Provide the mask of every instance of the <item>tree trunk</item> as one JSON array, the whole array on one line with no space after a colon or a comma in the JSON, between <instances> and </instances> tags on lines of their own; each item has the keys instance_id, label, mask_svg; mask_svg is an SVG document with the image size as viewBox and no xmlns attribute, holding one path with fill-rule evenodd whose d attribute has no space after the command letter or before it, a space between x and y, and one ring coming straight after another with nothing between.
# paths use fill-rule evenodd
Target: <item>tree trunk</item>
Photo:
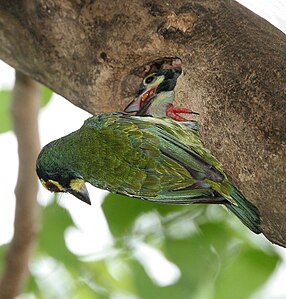
<instances>
[{"instance_id":1,"label":"tree trunk","mask_svg":"<svg viewBox=\"0 0 286 299\"><path fill-rule=\"evenodd\" d=\"M37 156L40 148L40 143L38 129L38 113L40 101L40 85L29 77L17 72L16 75L15 85L13 91L11 105L11 114L15 133L18 145L19 166L17 184L15 189L16 203L14 226L14 235L6 254L5 262L0 280L0 299L12 299L21 293L23 287L27 279L29 260L33 252L37 235L39 228L39 209L37 200L38 186L38 182L36 174L34 170Z\"/></svg>"},{"instance_id":2,"label":"tree trunk","mask_svg":"<svg viewBox=\"0 0 286 299\"><path fill-rule=\"evenodd\" d=\"M285 35L267 22L234 1L222 0L195 1L191 0L166 1L160 0L108 1L88 1L46 0L12 1L0 0L0 57L9 64L48 86L76 105L92 113L107 111L120 111L132 98L141 79L150 68L157 68L164 64L181 64L184 74L180 77L177 88L177 102L200 113L198 120L202 125L202 137L206 145L222 163L229 177L245 195L260 211L263 231L267 238L278 245L286 246L286 206L285 201L286 179L286 136L285 132L286 122L286 40Z\"/></svg>"}]
</instances>

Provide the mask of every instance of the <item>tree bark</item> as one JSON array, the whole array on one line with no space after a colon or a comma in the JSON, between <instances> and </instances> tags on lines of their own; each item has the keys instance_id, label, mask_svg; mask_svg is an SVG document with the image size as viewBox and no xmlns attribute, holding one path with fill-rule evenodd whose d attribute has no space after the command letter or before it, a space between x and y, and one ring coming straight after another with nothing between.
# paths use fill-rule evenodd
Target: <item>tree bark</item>
<instances>
[{"instance_id":1,"label":"tree bark","mask_svg":"<svg viewBox=\"0 0 286 299\"><path fill-rule=\"evenodd\" d=\"M0 299L12 299L20 294L28 276L28 263L33 251L38 230L38 224L39 210L37 201L38 183L35 171L35 165L40 146L37 120L38 116L40 93L39 84L30 78L20 73L16 73L16 80L12 96L11 111L14 129L18 144L19 167L17 184L15 189L16 201L16 205L14 225L14 235L7 252L5 261L5 265L0 282Z\"/></svg>"},{"instance_id":2,"label":"tree bark","mask_svg":"<svg viewBox=\"0 0 286 299\"><path fill-rule=\"evenodd\" d=\"M0 0L0 57L9 64L48 86L76 105L92 113L107 111L120 111L132 98L141 79L150 68L158 68L165 64L180 63L184 72L177 85L177 103L201 113L197 120L202 124L202 137L206 145L222 163L229 177L253 204L257 206L261 216L263 232L270 241L286 247L286 207L285 202L286 178L286 136L285 132L286 122L286 39L284 34L264 20L234 1L222 0L208 0L202 1L186 0L170 1L158 0L110 1L82 1L52 0L8 1Z\"/></svg>"}]
</instances>

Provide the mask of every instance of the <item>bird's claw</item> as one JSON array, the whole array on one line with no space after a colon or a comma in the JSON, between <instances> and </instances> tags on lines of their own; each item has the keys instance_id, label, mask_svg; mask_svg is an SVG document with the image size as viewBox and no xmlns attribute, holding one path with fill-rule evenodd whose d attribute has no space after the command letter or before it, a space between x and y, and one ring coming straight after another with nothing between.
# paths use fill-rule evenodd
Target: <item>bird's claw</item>
<instances>
[{"instance_id":1,"label":"bird's claw","mask_svg":"<svg viewBox=\"0 0 286 299\"><path fill-rule=\"evenodd\" d=\"M166 111L166 115L174 120L183 122L184 121L188 121L187 119L177 114L180 114L178 113L191 114L196 114L198 115L200 113L195 112L190 109L185 108L181 108L173 107L173 105L171 104L169 104Z\"/></svg>"}]
</instances>

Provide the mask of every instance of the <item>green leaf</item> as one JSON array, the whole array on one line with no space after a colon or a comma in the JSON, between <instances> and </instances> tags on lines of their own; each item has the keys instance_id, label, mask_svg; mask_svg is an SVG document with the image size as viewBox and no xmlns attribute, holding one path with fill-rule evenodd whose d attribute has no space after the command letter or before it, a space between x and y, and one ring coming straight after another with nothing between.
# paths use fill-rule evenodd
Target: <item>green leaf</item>
<instances>
[{"instance_id":1,"label":"green leaf","mask_svg":"<svg viewBox=\"0 0 286 299\"><path fill-rule=\"evenodd\" d=\"M109 225L110 230L115 237L119 237L130 233L132 227L136 219L141 215L148 212L152 211L156 211L162 215L166 215L172 211L176 211L180 210L185 207L177 205L178 206L172 205L155 203L116 194L110 193L106 197L103 203L102 207L107 220Z\"/></svg>"},{"instance_id":2,"label":"green leaf","mask_svg":"<svg viewBox=\"0 0 286 299\"><path fill-rule=\"evenodd\" d=\"M97 294L98 293L85 285L81 284L76 288L76 289L74 293L72 298L76 298L93 299L109 299L110 297L108 293L106 294L101 294L103 293Z\"/></svg>"},{"instance_id":3,"label":"green leaf","mask_svg":"<svg viewBox=\"0 0 286 299\"><path fill-rule=\"evenodd\" d=\"M110 230L115 237L121 236L130 231L135 220L141 213L147 212L153 209L152 204L144 202L141 200L115 194L110 193L105 199L102 206L103 210L109 225Z\"/></svg>"},{"instance_id":4,"label":"green leaf","mask_svg":"<svg viewBox=\"0 0 286 299\"><path fill-rule=\"evenodd\" d=\"M0 133L3 133L7 131L11 130L11 119L9 109L10 105L10 101L11 91L9 90L0 90Z\"/></svg>"},{"instance_id":5,"label":"green leaf","mask_svg":"<svg viewBox=\"0 0 286 299\"><path fill-rule=\"evenodd\" d=\"M0 90L0 133L3 133L12 130L12 124L10 112L10 102L11 94L12 90ZM51 98L53 93L50 89L45 86L41 86L41 107L43 107L49 102Z\"/></svg>"},{"instance_id":6,"label":"green leaf","mask_svg":"<svg viewBox=\"0 0 286 299\"><path fill-rule=\"evenodd\" d=\"M181 276L177 283L176 288L180 290L181 297L176 298L193 298L195 293L209 284L213 284L215 276L220 267L221 263L220 259L218 258L216 250L204 239L204 232L200 231L187 238L177 240L173 239L167 238L164 250L166 257L171 261L178 266L181 272ZM193 296L189 296L192 291Z\"/></svg>"},{"instance_id":7,"label":"green leaf","mask_svg":"<svg viewBox=\"0 0 286 299\"><path fill-rule=\"evenodd\" d=\"M8 246L8 244L4 244L0 246L0 273L2 273L4 267L5 259L5 255L8 249L9 244Z\"/></svg>"},{"instance_id":8,"label":"green leaf","mask_svg":"<svg viewBox=\"0 0 286 299\"><path fill-rule=\"evenodd\" d=\"M53 94L53 91L51 90L47 87L43 85L41 90L42 94L41 103L41 107L44 107L50 100Z\"/></svg>"},{"instance_id":9,"label":"green leaf","mask_svg":"<svg viewBox=\"0 0 286 299\"><path fill-rule=\"evenodd\" d=\"M37 299L39 299L43 298L42 293L41 295L41 290L40 290L38 285L36 281L36 277L30 272L29 271L29 276L27 282L25 286L25 288L24 292L27 293L31 293L35 295Z\"/></svg>"},{"instance_id":10,"label":"green leaf","mask_svg":"<svg viewBox=\"0 0 286 299\"><path fill-rule=\"evenodd\" d=\"M185 286L180 283L176 283L172 285L161 287L153 282L146 273L141 264L134 261L133 264L133 282L136 287L136 292L139 296L139 298L144 299L155 298L174 299L172 298L181 299L185 299L192 298L193 290L190 284L188 282Z\"/></svg>"},{"instance_id":11,"label":"green leaf","mask_svg":"<svg viewBox=\"0 0 286 299\"><path fill-rule=\"evenodd\" d=\"M69 212L57 204L54 199L51 204L44 208L42 212L42 229L39 235L39 241L38 241L40 253L44 255L48 255L52 257L60 262L64 263L68 268L73 269L78 268L80 263L76 255L72 254L68 249L65 243L64 236L65 231L68 227L75 226L70 216Z\"/></svg>"},{"instance_id":12,"label":"green leaf","mask_svg":"<svg viewBox=\"0 0 286 299\"><path fill-rule=\"evenodd\" d=\"M260 287L266 282L270 275L278 264L279 258L273 253L266 253L258 249L244 246L232 263L224 263L224 266L219 273L215 287L215 299L226 299L230 298L235 299L247 299Z\"/></svg>"},{"instance_id":13,"label":"green leaf","mask_svg":"<svg viewBox=\"0 0 286 299\"><path fill-rule=\"evenodd\" d=\"M109 272L106 263L106 259L102 260L95 261L89 262L84 263L85 274L85 278L83 276L81 286L85 285L88 288L93 291L93 297L89 298L95 298L106 299L110 298L110 294L114 292L117 289L121 289L120 286L122 286L122 280L118 280L113 277ZM116 262L113 255L109 260ZM81 293L81 288L79 288L77 293ZM87 298L82 296L77 297L80 298Z\"/></svg>"}]
</instances>

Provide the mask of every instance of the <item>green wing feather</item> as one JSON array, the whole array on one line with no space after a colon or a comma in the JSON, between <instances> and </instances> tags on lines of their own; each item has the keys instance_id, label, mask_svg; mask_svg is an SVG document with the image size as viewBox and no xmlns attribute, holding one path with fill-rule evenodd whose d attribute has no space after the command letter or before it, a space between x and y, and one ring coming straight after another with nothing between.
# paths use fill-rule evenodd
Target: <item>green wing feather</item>
<instances>
[{"instance_id":1,"label":"green wing feather","mask_svg":"<svg viewBox=\"0 0 286 299\"><path fill-rule=\"evenodd\" d=\"M187 204L198 203L214 203L223 204L236 215L240 218L240 220L256 233L260 233L259 224L259 218L256 208L250 203L245 198L228 180L222 169L221 165L202 144L198 131L170 119L160 119L149 117L137 117L124 115L117 113L109 113L89 118L79 130L52 143L45 147L40 159L42 166L47 172L52 173L69 169L93 185L112 192L162 203Z\"/></svg>"},{"instance_id":2,"label":"green wing feather","mask_svg":"<svg viewBox=\"0 0 286 299\"><path fill-rule=\"evenodd\" d=\"M134 152L134 148L139 148L141 152L140 159L142 162L151 157L152 165L151 164L143 170L146 175L141 185L139 192L139 197L145 199L163 203L185 204L198 203L222 203L239 218L247 226L254 232L259 233L260 231L259 225L260 221L257 210L228 180L223 171L220 163L208 150L204 148L198 132L184 125L168 119L126 117L122 116L116 120L116 127L122 134L122 128L126 135L123 139L127 138L132 144L131 152ZM138 161L130 160L127 161L132 164ZM138 165L141 170L143 165ZM136 176L132 181L137 180Z\"/></svg>"}]
</instances>

